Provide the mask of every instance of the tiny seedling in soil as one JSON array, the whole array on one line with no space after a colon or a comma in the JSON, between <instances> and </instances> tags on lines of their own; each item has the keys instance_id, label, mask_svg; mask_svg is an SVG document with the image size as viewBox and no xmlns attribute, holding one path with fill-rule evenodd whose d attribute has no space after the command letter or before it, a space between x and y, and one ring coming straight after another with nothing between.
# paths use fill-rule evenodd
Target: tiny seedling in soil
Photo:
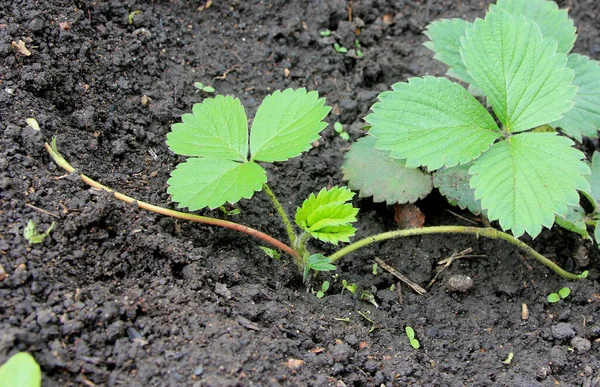
<instances>
[{"instance_id":1,"label":"tiny seedling in soil","mask_svg":"<svg viewBox=\"0 0 600 387\"><path fill-rule=\"evenodd\" d=\"M342 295L344 290L344 289L349 291L351 294L355 294L356 292L357 287L355 283L348 283L348 281L344 279L343 281L342 279L342 287L343 285L342 291Z\"/></svg>"},{"instance_id":2,"label":"tiny seedling in soil","mask_svg":"<svg viewBox=\"0 0 600 387\"><path fill-rule=\"evenodd\" d=\"M556 303L563 299L567 298L570 294L571 292L570 288L566 287L562 287L557 293L552 293L547 296L547 301L550 303Z\"/></svg>"},{"instance_id":3,"label":"tiny seedling in soil","mask_svg":"<svg viewBox=\"0 0 600 387\"><path fill-rule=\"evenodd\" d=\"M361 294L360 299L363 301L370 303L376 307L377 309L379 306L375 299L375 297L371 292L367 291L363 291Z\"/></svg>"},{"instance_id":4,"label":"tiny seedling in soil","mask_svg":"<svg viewBox=\"0 0 600 387\"><path fill-rule=\"evenodd\" d=\"M230 210L228 209L224 206L219 206L219 210L226 216L228 216L239 215L241 212L239 208L234 208Z\"/></svg>"},{"instance_id":5,"label":"tiny seedling in soil","mask_svg":"<svg viewBox=\"0 0 600 387\"><path fill-rule=\"evenodd\" d=\"M208 93L214 93L215 91L215 90L212 86L204 85L203 83L199 82L195 82L194 85L195 88L199 90L197 91L202 91Z\"/></svg>"},{"instance_id":6,"label":"tiny seedling in soil","mask_svg":"<svg viewBox=\"0 0 600 387\"><path fill-rule=\"evenodd\" d=\"M342 46L338 43L334 43L334 45L333 45L336 52L344 54L348 52L348 50L347 48Z\"/></svg>"},{"instance_id":7,"label":"tiny seedling in soil","mask_svg":"<svg viewBox=\"0 0 600 387\"><path fill-rule=\"evenodd\" d=\"M33 220L29 220L24 230L23 234L24 238L28 241L30 245L42 243L45 239L55 227L55 222L52 222L51 224L45 232L41 233L38 232L35 222Z\"/></svg>"},{"instance_id":8,"label":"tiny seedling in soil","mask_svg":"<svg viewBox=\"0 0 600 387\"><path fill-rule=\"evenodd\" d=\"M326 29L320 32L320 36L325 37L331 36L332 32L328 29Z\"/></svg>"},{"instance_id":9,"label":"tiny seedling in soil","mask_svg":"<svg viewBox=\"0 0 600 387\"><path fill-rule=\"evenodd\" d=\"M135 11L130 12L128 16L128 23L129 25L133 24L133 20L136 14L137 15L139 14L143 11L139 10L135 10Z\"/></svg>"},{"instance_id":10,"label":"tiny seedling in soil","mask_svg":"<svg viewBox=\"0 0 600 387\"><path fill-rule=\"evenodd\" d=\"M329 281L324 281L322 284L321 288L322 289L317 292L316 297L320 299L323 298L328 289L329 289L330 285Z\"/></svg>"},{"instance_id":11,"label":"tiny seedling in soil","mask_svg":"<svg viewBox=\"0 0 600 387\"><path fill-rule=\"evenodd\" d=\"M265 246L259 246L259 248L264 251L266 255L276 260L280 260L281 259L281 255L277 250L269 248Z\"/></svg>"},{"instance_id":12,"label":"tiny seedling in soil","mask_svg":"<svg viewBox=\"0 0 600 387\"><path fill-rule=\"evenodd\" d=\"M29 387L37 387L41 386L41 379L42 379L40 367L31 354L24 352L20 352L10 357L7 362L0 366L0 386Z\"/></svg>"},{"instance_id":13,"label":"tiny seedling in soil","mask_svg":"<svg viewBox=\"0 0 600 387\"><path fill-rule=\"evenodd\" d=\"M376 276L378 273L378 267L377 263L374 263L372 266L372 274Z\"/></svg>"},{"instance_id":14,"label":"tiny seedling in soil","mask_svg":"<svg viewBox=\"0 0 600 387\"><path fill-rule=\"evenodd\" d=\"M505 360L502 361L503 364L510 365L514 357L514 353L512 352L510 352Z\"/></svg>"},{"instance_id":15,"label":"tiny seedling in soil","mask_svg":"<svg viewBox=\"0 0 600 387\"><path fill-rule=\"evenodd\" d=\"M349 141L350 138L348 133L344 131L343 125L338 121L337 120L334 124L334 128L335 132L339 134L340 137L346 141Z\"/></svg>"},{"instance_id":16,"label":"tiny seedling in soil","mask_svg":"<svg viewBox=\"0 0 600 387\"><path fill-rule=\"evenodd\" d=\"M412 327L408 326L406 326L405 329L406 334L409 340L411 346L415 349L419 349L420 347L420 343L415 337L415 333Z\"/></svg>"},{"instance_id":17,"label":"tiny seedling in soil","mask_svg":"<svg viewBox=\"0 0 600 387\"><path fill-rule=\"evenodd\" d=\"M361 50L361 45L359 39L355 39L354 43L356 54L356 55L358 58L362 58L363 57L363 53Z\"/></svg>"}]
</instances>

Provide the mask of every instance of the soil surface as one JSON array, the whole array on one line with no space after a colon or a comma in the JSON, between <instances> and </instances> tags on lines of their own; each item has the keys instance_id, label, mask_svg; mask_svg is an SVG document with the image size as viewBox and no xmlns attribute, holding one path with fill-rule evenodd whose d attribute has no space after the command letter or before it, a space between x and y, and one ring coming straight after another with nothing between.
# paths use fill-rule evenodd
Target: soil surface
<instances>
[{"instance_id":1,"label":"soil surface","mask_svg":"<svg viewBox=\"0 0 600 387\"><path fill-rule=\"evenodd\" d=\"M209 94L197 92L192 83L200 81L241 100L251 118L264 97L276 89L304 87L319 91L333 108L329 121L341 121L353 140L362 136L363 119L378 93L411 76L442 75L446 70L423 45L425 25L437 18L484 16L489 0L419 0L313 0L29 1L3 0L0 5L0 265L0 364L17 351L30 351L42 367L44 386L514 386L600 386L600 253L596 246L556 227L526 242L570 271L590 270L589 279L569 283L506 243L463 236L425 236L385 242L345 257L334 274L314 279L315 290L327 278L333 286L321 300L308 290L288 256L278 262L264 255L256 239L229 230L183 222L139 210L87 186L55 165L42 147L55 134L65 158L92 178L135 198L173 209L165 182L180 159L168 150L164 141L171 124ZM290 162L267 165L271 186L290 214L306 197L326 186L343 184L340 167L349 144L328 127L314 149ZM559 2L570 9L580 35L574 51L600 60L600 3L590 0ZM265 194L238 203L241 213L230 218L285 239L285 233ZM379 257L424 287L434 277L438 261L469 248L476 257L459 259L446 269L425 295L418 295L382 269L372 274L373 259ZM361 198L357 238L396 228L393 209ZM438 193L419 203L428 225L469 224L477 218L450 207ZM42 244L29 246L22 231L30 219L43 231L54 221L56 227ZM469 275L475 285L465 293L456 292L447 281ZM566 285L573 291L568 298L550 306L545 297ZM358 37L364 57L336 53L333 41L351 49ZM413 327L422 348L412 349L404 332L405 326ZM373 294L378 307L359 299L365 289ZM11 45L21 39L32 55L26 56ZM342 280L357 284L357 293L342 291ZM589 155L599 144L587 140L581 148ZM36 117L42 131L28 127L25 118ZM312 250L332 253L332 248L315 244ZM204 211L211 216L225 217L220 211ZM528 306L528 320L522 317L522 305ZM334 33L328 37L319 36L327 28ZM502 362L513 352L512 362Z\"/></svg>"}]
</instances>

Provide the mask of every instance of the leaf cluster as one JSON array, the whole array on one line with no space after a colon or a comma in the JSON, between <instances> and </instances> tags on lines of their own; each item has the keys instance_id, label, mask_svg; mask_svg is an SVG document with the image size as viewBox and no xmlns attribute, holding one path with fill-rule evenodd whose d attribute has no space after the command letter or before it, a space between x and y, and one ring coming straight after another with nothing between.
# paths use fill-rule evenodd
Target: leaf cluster
<instances>
[{"instance_id":1,"label":"leaf cluster","mask_svg":"<svg viewBox=\"0 0 600 387\"><path fill-rule=\"evenodd\" d=\"M351 188L360 190L360 196L378 195L375 200L391 203L414 200L426 191L423 184L403 197L393 194L383 194L385 189L368 180L374 171L394 172L403 185L411 186L423 168L436 174L433 184L453 202L476 213L485 213L490 220L498 220L503 230L511 230L516 237L526 233L535 238L543 227L551 227L557 217L565 217L570 207L579 204L579 192L590 193L589 167L571 139L557 134L558 128L579 142L583 136L596 137L600 124L600 64L587 57L569 53L576 38L574 23L554 2L543 0L500 0L491 6L484 19L477 19L473 23L458 19L435 21L427 27L426 33L430 40L425 45L435 52L435 57L449 66L448 75L469 85L468 89L450 79L427 76L392 85L392 91L381 93L366 120L372 127L369 133L376 138L374 146L367 148L357 142L347 156L343 169ZM381 156L399 161L395 166L389 162L384 169L359 166L360 153L376 154L378 150ZM483 96L488 104L482 105L475 96Z\"/></svg>"}]
</instances>

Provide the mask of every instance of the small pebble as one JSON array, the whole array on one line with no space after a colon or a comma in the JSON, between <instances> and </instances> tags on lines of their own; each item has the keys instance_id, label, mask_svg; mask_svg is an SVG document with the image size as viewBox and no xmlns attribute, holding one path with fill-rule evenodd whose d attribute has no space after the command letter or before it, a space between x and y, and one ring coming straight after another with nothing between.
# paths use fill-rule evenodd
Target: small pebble
<instances>
[{"instance_id":1,"label":"small pebble","mask_svg":"<svg viewBox=\"0 0 600 387\"><path fill-rule=\"evenodd\" d=\"M571 346L577 350L578 352L582 352L583 353L589 351L591 348L591 342L587 339L581 337L575 336L571 341Z\"/></svg>"},{"instance_id":2,"label":"small pebble","mask_svg":"<svg viewBox=\"0 0 600 387\"><path fill-rule=\"evenodd\" d=\"M474 281L469 277L465 275L452 275L448 280L446 285L448 290L452 292L466 292L471 289L474 285Z\"/></svg>"},{"instance_id":3,"label":"small pebble","mask_svg":"<svg viewBox=\"0 0 600 387\"><path fill-rule=\"evenodd\" d=\"M202 365L199 365L194 371L194 375L199 376L203 374L204 370Z\"/></svg>"},{"instance_id":4,"label":"small pebble","mask_svg":"<svg viewBox=\"0 0 600 387\"><path fill-rule=\"evenodd\" d=\"M556 324L551 327L553 337L559 340L562 340L571 338L575 336L575 332L571 324L567 323L560 323Z\"/></svg>"}]
</instances>

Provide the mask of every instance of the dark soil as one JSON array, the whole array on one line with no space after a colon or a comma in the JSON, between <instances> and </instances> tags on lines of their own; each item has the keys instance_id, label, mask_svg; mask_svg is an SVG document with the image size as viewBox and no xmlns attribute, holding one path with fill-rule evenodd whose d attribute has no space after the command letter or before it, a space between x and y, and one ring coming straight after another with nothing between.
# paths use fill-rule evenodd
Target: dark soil
<instances>
[{"instance_id":1,"label":"dark soil","mask_svg":"<svg viewBox=\"0 0 600 387\"><path fill-rule=\"evenodd\" d=\"M21 1L0 1L0 144L0 262L7 275L0 282L0 364L17 351L30 351L41 365L45 386L231 386L235 385L340 386L563 386L600 385L600 255L597 247L555 227L527 243L572 271L590 270L589 280L569 283L505 243L463 236L428 236L389 241L345 257L335 275L315 279L315 289L327 277L333 286L322 300L307 291L292 261L275 262L261 251L256 239L232 231L170 219L134 208L86 186L74 175L65 175L46 154L42 144L56 134L63 155L89 176L140 200L174 208L165 189L169 174L179 160L164 145L169 126L205 96L192 86L197 80L214 86L218 93L239 96L251 118L262 99L273 90L302 87L318 90L334 108L330 120L344 123L353 140L361 136L362 120L378 93L409 77L446 72L422 44L424 26L438 17L482 17L489 1L420 0L294 0L214 0L210 8L201 10L206 1ZM328 128L315 149L292 161L268 166L270 183L289 212L320 187L342 183L340 167L349 144ZM600 60L600 6L597 1L560 1L560 6L570 8L580 34L575 51ZM470 247L478 257L461 259L452 264L424 296L417 295L385 272L371 273L374 258L378 256L424 287L434 276L437 262ZM238 204L242 214L232 218L285 239L285 234L267 198L261 193ZM362 199L357 238L394 228L393 209ZM318 34L328 27L345 47L352 47L356 28L347 22L350 3L353 17L365 23L359 38L365 57L357 59L334 52L331 39ZM434 195L420 204L430 224L470 224L451 214L442 196ZM22 231L30 218L43 230L55 220L56 228L43 244L28 246ZM452 292L447 285L449 277L468 274L476 285L466 293ZM573 294L557 304L548 305L546 295L568 285ZM422 349L412 350L403 330L412 325ZM32 56L18 54L10 44L23 39ZM358 284L357 296L342 290L341 279ZM378 308L358 298L364 289L374 294ZM41 127L40 133L27 126L24 119L35 116ZM589 156L598 143L586 142L583 147ZM529 319L521 318L522 304L528 305ZM512 351L514 358L510 364L502 363Z\"/></svg>"}]
</instances>

